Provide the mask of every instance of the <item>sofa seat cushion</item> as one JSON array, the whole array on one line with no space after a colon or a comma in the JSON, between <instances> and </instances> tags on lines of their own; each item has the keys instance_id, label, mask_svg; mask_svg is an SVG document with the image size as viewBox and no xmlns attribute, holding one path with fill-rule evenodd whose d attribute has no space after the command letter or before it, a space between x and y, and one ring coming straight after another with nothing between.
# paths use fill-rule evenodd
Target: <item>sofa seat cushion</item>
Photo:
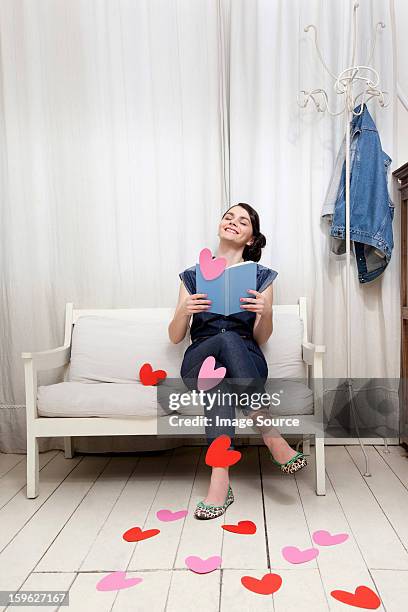
<instances>
[{"instance_id":1,"label":"sofa seat cushion","mask_svg":"<svg viewBox=\"0 0 408 612\"><path fill-rule=\"evenodd\" d=\"M174 413L166 405L164 409L157 400L157 387L144 385L136 383L94 383L62 382L54 384L39 386L37 392L37 407L39 416L48 417L99 417L116 418L129 417L152 418L162 417ZM181 407L180 413L187 415L195 415L197 409L193 406ZM171 392L175 384L174 380L162 381L159 385L168 387ZM177 391L189 392L183 383L177 382Z\"/></svg>"},{"instance_id":2,"label":"sofa seat cushion","mask_svg":"<svg viewBox=\"0 0 408 612\"><path fill-rule=\"evenodd\" d=\"M126 384L106 383L94 383L62 382L60 383L38 387L37 404L39 416L54 417L102 417L119 418L127 416L138 417L157 417L157 390L152 386L146 386L133 383Z\"/></svg>"},{"instance_id":3,"label":"sofa seat cushion","mask_svg":"<svg viewBox=\"0 0 408 612\"><path fill-rule=\"evenodd\" d=\"M127 417L150 418L160 417L176 413L157 403L157 388L153 386L146 386L135 383L94 383L63 382L55 384L39 386L37 394L37 406L39 416L48 417L99 417L116 418ZM282 390L281 399L281 404L272 408L271 413L275 416L302 415L313 414L313 393L302 381L288 379L280 381L268 380L265 386L266 393L272 394ZM181 407L177 412L184 415L201 415L205 414L203 407L190 405ZM176 388L184 393L188 393L188 389L182 385ZM169 387L173 387L174 381L168 381ZM167 386L167 382L163 381L162 385Z\"/></svg>"}]
</instances>

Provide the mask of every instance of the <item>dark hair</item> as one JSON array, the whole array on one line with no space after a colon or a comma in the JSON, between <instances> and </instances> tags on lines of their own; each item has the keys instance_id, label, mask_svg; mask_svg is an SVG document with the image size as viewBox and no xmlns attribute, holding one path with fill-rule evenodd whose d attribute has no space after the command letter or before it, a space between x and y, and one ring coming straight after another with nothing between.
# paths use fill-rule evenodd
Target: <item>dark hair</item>
<instances>
[{"instance_id":1,"label":"dark hair","mask_svg":"<svg viewBox=\"0 0 408 612\"><path fill-rule=\"evenodd\" d=\"M231 206L223 215L223 218L230 209L237 206L243 207L248 213L251 221L253 233L253 241L250 246L246 245L243 251L242 258L246 261L251 260L256 262L260 261L262 248L264 248L266 244L266 238L260 231L260 224L258 212L253 207L246 203L238 203Z\"/></svg>"}]
</instances>

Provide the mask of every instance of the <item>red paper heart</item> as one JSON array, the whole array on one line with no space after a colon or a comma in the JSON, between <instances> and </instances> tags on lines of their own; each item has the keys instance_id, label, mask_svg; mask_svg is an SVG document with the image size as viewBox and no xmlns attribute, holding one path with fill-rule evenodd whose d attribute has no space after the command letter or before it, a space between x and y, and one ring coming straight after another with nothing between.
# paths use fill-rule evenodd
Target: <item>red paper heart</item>
<instances>
[{"instance_id":1,"label":"red paper heart","mask_svg":"<svg viewBox=\"0 0 408 612\"><path fill-rule=\"evenodd\" d=\"M139 527L133 527L126 531L123 535L123 539L129 542L136 542L144 540L152 537L160 533L160 529L152 529L144 531Z\"/></svg>"},{"instance_id":2,"label":"red paper heart","mask_svg":"<svg viewBox=\"0 0 408 612\"><path fill-rule=\"evenodd\" d=\"M351 606L374 610L378 608L381 604L381 600L373 590L366 586L362 585L357 587L354 594L343 590L335 590L331 591L331 596L341 602Z\"/></svg>"},{"instance_id":3,"label":"red paper heart","mask_svg":"<svg viewBox=\"0 0 408 612\"><path fill-rule=\"evenodd\" d=\"M241 578L242 585L250 591L259 594L270 595L276 592L281 587L282 581L281 575L270 573L264 575L261 580L250 576L245 576Z\"/></svg>"},{"instance_id":4,"label":"red paper heart","mask_svg":"<svg viewBox=\"0 0 408 612\"><path fill-rule=\"evenodd\" d=\"M205 462L208 465L212 467L228 467L238 462L241 458L241 452L234 450L228 450L231 443L230 437L226 435L221 435L214 440L209 447L206 453Z\"/></svg>"},{"instance_id":5,"label":"red paper heart","mask_svg":"<svg viewBox=\"0 0 408 612\"><path fill-rule=\"evenodd\" d=\"M163 370L153 370L150 363L146 363L142 365L139 371L139 377L142 384L148 386L152 385L156 385L159 380L167 378L167 372Z\"/></svg>"},{"instance_id":6,"label":"red paper heart","mask_svg":"<svg viewBox=\"0 0 408 612\"><path fill-rule=\"evenodd\" d=\"M256 525L252 521L246 520L242 520L244 521L239 521L237 525L231 524L226 524L220 526L227 531L234 533L241 534L246 534L251 535L256 533Z\"/></svg>"}]
</instances>

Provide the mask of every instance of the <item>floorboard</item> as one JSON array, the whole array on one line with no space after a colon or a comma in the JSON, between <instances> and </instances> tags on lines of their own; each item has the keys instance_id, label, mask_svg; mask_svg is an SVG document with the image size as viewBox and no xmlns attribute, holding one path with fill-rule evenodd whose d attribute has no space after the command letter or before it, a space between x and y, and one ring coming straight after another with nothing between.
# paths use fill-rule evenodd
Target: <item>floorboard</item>
<instances>
[{"instance_id":1,"label":"floorboard","mask_svg":"<svg viewBox=\"0 0 408 612\"><path fill-rule=\"evenodd\" d=\"M26 497L26 458L20 455L0 455L0 590L69 590L70 606L25 606L26 610L85 612L124 611L175 612L191 609L195 612L264 611L272 612L345 610L347 606L331 597L332 590L356 591L357 586L366 585L380 595L380 612L403 612L408 602L408 457L405 448L396 447L366 446L372 476L364 477L365 463L359 446L326 446L327 490L326 496L316 496L314 486L314 453L308 457L308 467L295 475L285 475L271 462L266 448L252 445L241 449L243 454L240 463L230 468L230 478L235 500L225 515L211 521L197 521L193 515L197 502L206 496L210 473L202 446L187 446L155 454L128 456L87 455L66 459L62 451L40 453L40 495L33 500ZM275 572L282 577L282 585L274 594L262 595L249 591L240 583L243 576L261 577ZM129 588L103 592L97 590L96 585L107 573L124 570L127 577L140 577L142 582ZM222 559L221 567L207 574L196 574L186 567L185 558L192 554L205 559L218 554ZM305 563L291 563L282 556L283 546L318 549L317 558ZM313 533L320 530L350 535L344 543L333 546L322 546L314 542ZM123 538L124 531L138 526L144 530L158 527L160 534L140 542L126 542ZM255 535L234 534L223 529L223 524L235 524L242 520L252 520L257 527ZM155 514L161 509L189 511L186 516L176 521L161 522Z\"/></svg>"}]
</instances>

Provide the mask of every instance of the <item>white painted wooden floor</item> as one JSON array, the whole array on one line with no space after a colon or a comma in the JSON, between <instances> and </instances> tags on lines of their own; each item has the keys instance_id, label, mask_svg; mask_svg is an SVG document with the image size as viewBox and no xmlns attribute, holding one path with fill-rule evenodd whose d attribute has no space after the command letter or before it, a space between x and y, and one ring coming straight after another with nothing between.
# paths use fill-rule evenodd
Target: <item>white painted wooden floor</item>
<instances>
[{"instance_id":1,"label":"white painted wooden floor","mask_svg":"<svg viewBox=\"0 0 408 612\"><path fill-rule=\"evenodd\" d=\"M27 499L25 493L25 455L0 454L0 590L70 590L70 606L58 608L71 612L172 611L216 612L271 610L278 612L358 609L336 601L329 593L336 588L354 592L358 585L366 585L378 593L382 601L381 611L402 612L408 608L408 457L404 448L393 446L387 455L382 447L368 447L373 477L363 478L363 458L359 447L326 446L327 474L327 496L317 497L314 491L313 457L309 457L309 466L295 477L282 474L269 460L265 447L242 447L243 459L229 470L236 500L223 517L209 521L198 521L192 516L196 503L205 496L209 475L202 447L185 447L152 456L139 457L77 456L67 461L60 450L40 454L40 496L35 499ZM349 539L341 545L320 548L316 560L296 565L288 563L281 555L281 547L290 545L305 549L314 545L310 535L317 530L350 533ZM241 576L248 575L260 578L268 572L279 573L284 583L272 597L253 593L241 586ZM105 574L118 570L144 579L138 585L119 591L99 592L95 585ZM189 555L222 557L221 569L204 575L196 574L186 568L184 560ZM138 543L125 542L121 535L133 526L161 529L157 536ZM224 531L220 524L240 521L251 520L257 524L256 535L239 535ZM166 523L156 519L156 512L164 508L190 511L185 519ZM57 607L37 607L23 610L53 610Z\"/></svg>"}]
</instances>

